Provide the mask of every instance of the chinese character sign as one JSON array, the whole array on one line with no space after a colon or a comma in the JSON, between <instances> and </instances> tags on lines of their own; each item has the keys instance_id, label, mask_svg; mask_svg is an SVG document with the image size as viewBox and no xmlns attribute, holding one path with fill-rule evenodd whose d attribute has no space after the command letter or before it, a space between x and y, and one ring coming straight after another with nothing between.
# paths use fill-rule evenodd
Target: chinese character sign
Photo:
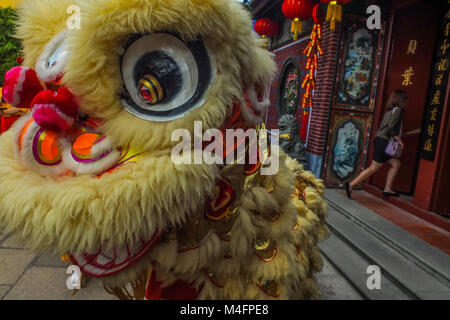
<instances>
[{"instance_id":1,"label":"chinese character sign","mask_svg":"<svg viewBox=\"0 0 450 320\"><path fill-rule=\"evenodd\" d=\"M403 82L402 80L402 85L406 87L408 87L414 84L412 79L415 75L415 71L413 66L408 66L402 74ZM418 41L415 39L410 39L406 54L409 55L416 55L416 51L418 46Z\"/></svg>"},{"instance_id":2,"label":"chinese character sign","mask_svg":"<svg viewBox=\"0 0 450 320\"><path fill-rule=\"evenodd\" d=\"M444 106L450 66L450 4L449 4L439 31L438 41L436 48L435 57L433 63L433 69L425 112L424 125L422 132L421 149L420 153L422 158L427 160L434 161L439 135L442 115Z\"/></svg>"},{"instance_id":3,"label":"chinese character sign","mask_svg":"<svg viewBox=\"0 0 450 320\"><path fill-rule=\"evenodd\" d=\"M411 65L410 67L406 69L402 75L403 79L402 85L406 87L407 87L413 84L412 79L415 74L414 71L414 69Z\"/></svg>"},{"instance_id":4,"label":"chinese character sign","mask_svg":"<svg viewBox=\"0 0 450 320\"><path fill-rule=\"evenodd\" d=\"M410 40L408 47L407 54L415 55L416 53L418 42L417 40L413 39L414 40Z\"/></svg>"}]
</instances>

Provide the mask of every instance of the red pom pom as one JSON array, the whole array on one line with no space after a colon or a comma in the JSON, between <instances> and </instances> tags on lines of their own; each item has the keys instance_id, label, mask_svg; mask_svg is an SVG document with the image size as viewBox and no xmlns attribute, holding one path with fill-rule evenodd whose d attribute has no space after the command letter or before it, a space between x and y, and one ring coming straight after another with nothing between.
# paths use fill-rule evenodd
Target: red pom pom
<instances>
[{"instance_id":1,"label":"red pom pom","mask_svg":"<svg viewBox=\"0 0 450 320\"><path fill-rule=\"evenodd\" d=\"M57 92L50 90L46 90L39 93L32 102L32 110L33 118L40 127L47 130L59 131L60 130L67 130L71 128L77 116L78 105L75 100L75 98L70 91L63 87L60 87Z\"/></svg>"},{"instance_id":2,"label":"red pom pom","mask_svg":"<svg viewBox=\"0 0 450 320\"><path fill-rule=\"evenodd\" d=\"M5 80L3 86L3 97L12 106L20 108L30 108L32 100L38 93L44 89L35 71L31 68L19 67L14 67L5 73Z\"/></svg>"}]
</instances>

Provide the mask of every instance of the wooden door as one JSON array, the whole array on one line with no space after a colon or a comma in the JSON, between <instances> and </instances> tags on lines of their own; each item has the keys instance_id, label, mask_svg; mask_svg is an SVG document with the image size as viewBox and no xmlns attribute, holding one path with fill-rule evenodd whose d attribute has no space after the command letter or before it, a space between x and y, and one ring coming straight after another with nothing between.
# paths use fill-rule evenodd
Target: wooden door
<instances>
[{"instance_id":1,"label":"wooden door","mask_svg":"<svg viewBox=\"0 0 450 320\"><path fill-rule=\"evenodd\" d=\"M387 102L391 93L397 89L407 90L409 101L403 116L404 122L404 133L421 127L426 101L435 41L441 13L439 8L419 3L398 10L395 15L391 51L385 82L385 89L383 95L382 111L381 116L385 111ZM410 194L414 192L416 173L418 164L419 134L404 139L406 148L401 158L402 167L394 185L394 190ZM382 168L371 180L372 184L380 188L384 188L388 165Z\"/></svg>"}]
</instances>

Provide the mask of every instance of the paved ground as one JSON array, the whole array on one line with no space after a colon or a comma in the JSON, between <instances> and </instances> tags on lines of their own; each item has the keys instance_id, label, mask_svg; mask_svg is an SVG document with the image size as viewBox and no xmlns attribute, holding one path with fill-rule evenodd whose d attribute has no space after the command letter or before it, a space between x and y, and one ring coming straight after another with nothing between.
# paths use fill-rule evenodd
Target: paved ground
<instances>
[{"instance_id":1,"label":"paved ground","mask_svg":"<svg viewBox=\"0 0 450 320\"><path fill-rule=\"evenodd\" d=\"M115 299L104 291L101 282L97 281L91 281L88 288L81 290L72 298L71 291L66 288L66 281L70 274L65 274L67 262L63 262L58 258L47 255L42 255L38 256L21 247L14 242L12 238L0 233L0 299L9 300L26 300L30 299L43 300L94 300Z\"/></svg>"},{"instance_id":2,"label":"paved ground","mask_svg":"<svg viewBox=\"0 0 450 320\"><path fill-rule=\"evenodd\" d=\"M67 263L59 260L59 258L46 255L36 255L23 248L16 244L12 238L0 233L0 299L9 300L102 300L112 300L116 298L105 292L100 281L93 280L89 282L88 287L81 290L75 296L71 296L71 291L66 288L66 281L69 275L65 273L66 269ZM325 265L322 273L318 275L319 285L323 295L322 299L331 300L361 299L360 296L325 258Z\"/></svg>"}]
</instances>

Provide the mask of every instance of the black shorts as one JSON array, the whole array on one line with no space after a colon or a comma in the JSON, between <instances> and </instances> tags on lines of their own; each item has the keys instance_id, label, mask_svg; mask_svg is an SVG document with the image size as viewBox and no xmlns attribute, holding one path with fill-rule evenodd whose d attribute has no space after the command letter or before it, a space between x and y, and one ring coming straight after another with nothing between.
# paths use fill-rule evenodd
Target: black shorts
<instances>
[{"instance_id":1,"label":"black shorts","mask_svg":"<svg viewBox=\"0 0 450 320\"><path fill-rule=\"evenodd\" d=\"M373 160L379 163L384 163L392 159L392 157L388 155L385 151L389 141L379 137L376 137L374 141L374 158Z\"/></svg>"}]
</instances>

